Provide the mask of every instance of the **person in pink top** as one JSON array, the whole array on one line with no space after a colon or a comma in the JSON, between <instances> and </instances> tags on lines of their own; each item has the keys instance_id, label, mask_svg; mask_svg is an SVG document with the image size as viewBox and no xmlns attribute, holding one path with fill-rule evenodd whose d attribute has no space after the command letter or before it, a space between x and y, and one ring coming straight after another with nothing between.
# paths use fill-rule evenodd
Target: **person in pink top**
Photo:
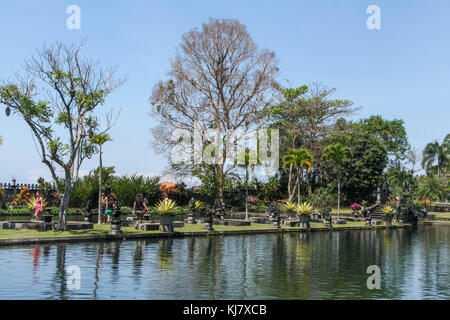
<instances>
[{"instance_id":1,"label":"person in pink top","mask_svg":"<svg viewBox=\"0 0 450 320\"><path fill-rule=\"evenodd\" d=\"M42 204L43 200L41 196L39 191L37 191L36 194L36 199L35 212L34 216L35 220L40 220L42 213L43 208Z\"/></svg>"}]
</instances>

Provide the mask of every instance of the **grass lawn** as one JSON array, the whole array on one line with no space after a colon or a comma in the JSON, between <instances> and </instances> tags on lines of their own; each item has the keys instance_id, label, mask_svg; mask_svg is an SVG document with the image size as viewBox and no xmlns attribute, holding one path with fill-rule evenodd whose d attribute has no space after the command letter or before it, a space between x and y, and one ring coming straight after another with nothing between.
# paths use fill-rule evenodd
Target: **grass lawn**
<instances>
[{"instance_id":1,"label":"grass lawn","mask_svg":"<svg viewBox=\"0 0 450 320\"><path fill-rule=\"evenodd\" d=\"M438 221L441 217L442 218L450 219L450 212L428 212L428 214L436 215L435 216L435 217Z\"/></svg>"},{"instance_id":2,"label":"grass lawn","mask_svg":"<svg viewBox=\"0 0 450 320\"><path fill-rule=\"evenodd\" d=\"M96 236L100 236L107 235L110 229L110 225L101 225L101 226L94 224L94 229L88 230L78 230L61 232L51 231L22 230L0 229L0 239L20 239L33 238L56 237ZM243 227L232 226L214 225L215 231L226 231L239 230L243 231L248 230L263 230L272 229L272 224L260 224L252 223L251 226L241 226ZM184 228L175 228L175 232L202 232L204 225L202 224L185 224ZM132 227L122 227L123 235L158 233L161 233L158 231L139 231ZM346 227L358 227L365 226L365 222L356 222L348 221L347 224L341 225L337 224L333 224L333 227L339 228ZM323 227L323 223L311 223L311 228L319 228ZM282 229L300 229L297 227L286 227L282 226Z\"/></svg>"}]
</instances>

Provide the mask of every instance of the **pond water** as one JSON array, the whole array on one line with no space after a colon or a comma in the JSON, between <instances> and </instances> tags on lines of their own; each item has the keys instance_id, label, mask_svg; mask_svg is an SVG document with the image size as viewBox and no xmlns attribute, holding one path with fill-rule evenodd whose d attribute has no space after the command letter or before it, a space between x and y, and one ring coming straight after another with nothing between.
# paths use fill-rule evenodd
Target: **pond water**
<instances>
[{"instance_id":1,"label":"pond water","mask_svg":"<svg viewBox=\"0 0 450 320\"><path fill-rule=\"evenodd\" d=\"M43 245L0 248L0 299L338 299L450 299L450 227L421 227L412 229L326 232L191 238L50 245ZM381 267L381 289L368 290L367 285L367 268L370 264ZM69 281L72 273L70 266L79 266L80 274L80 288L72 288Z\"/></svg>"}]
</instances>

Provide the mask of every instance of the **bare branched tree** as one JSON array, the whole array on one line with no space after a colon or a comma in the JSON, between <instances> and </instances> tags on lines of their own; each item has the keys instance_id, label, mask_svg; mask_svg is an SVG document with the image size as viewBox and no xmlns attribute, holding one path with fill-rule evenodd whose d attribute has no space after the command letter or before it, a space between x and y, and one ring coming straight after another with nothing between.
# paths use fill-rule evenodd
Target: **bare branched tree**
<instances>
[{"instance_id":1,"label":"bare branched tree","mask_svg":"<svg viewBox=\"0 0 450 320\"><path fill-rule=\"evenodd\" d=\"M12 109L13 113L21 117L31 129L38 143L42 161L49 169L54 181L61 202L59 210L59 230L66 230L66 211L71 195L73 178L82 161L79 157L83 147L83 143L98 127L99 121L94 112L98 106L103 105L106 97L123 83L124 79L115 78L116 68L102 69L91 60L82 58L80 54L84 41L78 46L59 43L50 47L45 47L25 62L24 75L16 75L14 81L4 81L0 87L0 103L7 105ZM57 167L63 169L65 184L63 189L58 183Z\"/></svg>"},{"instance_id":2,"label":"bare branched tree","mask_svg":"<svg viewBox=\"0 0 450 320\"><path fill-rule=\"evenodd\" d=\"M214 164L217 176L219 201L223 204L224 165L229 151L226 147L226 130L235 130L239 128L256 128L266 116L267 109L273 102L275 83L275 78L278 72L277 61L273 52L263 49L259 49L250 37L245 27L236 20L220 19L211 19L207 24L203 24L201 30L194 29L184 35L176 56L172 61L168 80L159 82L154 88L151 98L154 115L159 118L160 124L153 131L155 151L168 154L176 141L171 141L172 130L181 129L207 137L207 129L214 129L224 146L219 163ZM204 139L201 150L193 150L200 153L210 141ZM198 123L200 127L194 127L194 123Z\"/></svg>"}]
</instances>

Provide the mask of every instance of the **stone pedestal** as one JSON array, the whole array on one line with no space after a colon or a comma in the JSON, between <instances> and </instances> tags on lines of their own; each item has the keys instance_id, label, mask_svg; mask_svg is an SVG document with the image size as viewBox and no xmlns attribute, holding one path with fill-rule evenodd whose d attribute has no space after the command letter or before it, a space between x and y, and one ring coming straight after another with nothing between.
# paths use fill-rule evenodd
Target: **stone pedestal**
<instances>
[{"instance_id":1,"label":"stone pedestal","mask_svg":"<svg viewBox=\"0 0 450 320\"><path fill-rule=\"evenodd\" d=\"M160 216L160 223L159 230L162 232L166 232L173 233L174 231L174 216L170 215L164 215Z\"/></svg>"},{"instance_id":2,"label":"stone pedestal","mask_svg":"<svg viewBox=\"0 0 450 320\"><path fill-rule=\"evenodd\" d=\"M203 230L212 231L214 231L213 224L212 222L206 222L206 220L204 226Z\"/></svg>"},{"instance_id":3,"label":"stone pedestal","mask_svg":"<svg viewBox=\"0 0 450 320\"><path fill-rule=\"evenodd\" d=\"M52 217L51 213L47 212L45 212L42 217L43 218L44 226L43 228L45 231L52 230Z\"/></svg>"},{"instance_id":4,"label":"stone pedestal","mask_svg":"<svg viewBox=\"0 0 450 320\"><path fill-rule=\"evenodd\" d=\"M196 224L196 221L194 215L188 215L187 222L189 224Z\"/></svg>"},{"instance_id":5,"label":"stone pedestal","mask_svg":"<svg viewBox=\"0 0 450 320\"><path fill-rule=\"evenodd\" d=\"M330 220L323 220L324 226L327 227L332 227L332 224Z\"/></svg>"},{"instance_id":6,"label":"stone pedestal","mask_svg":"<svg viewBox=\"0 0 450 320\"><path fill-rule=\"evenodd\" d=\"M111 231L110 229L109 234L113 235L117 235L122 234L121 225L121 220L119 219L113 219L111 222Z\"/></svg>"}]
</instances>

